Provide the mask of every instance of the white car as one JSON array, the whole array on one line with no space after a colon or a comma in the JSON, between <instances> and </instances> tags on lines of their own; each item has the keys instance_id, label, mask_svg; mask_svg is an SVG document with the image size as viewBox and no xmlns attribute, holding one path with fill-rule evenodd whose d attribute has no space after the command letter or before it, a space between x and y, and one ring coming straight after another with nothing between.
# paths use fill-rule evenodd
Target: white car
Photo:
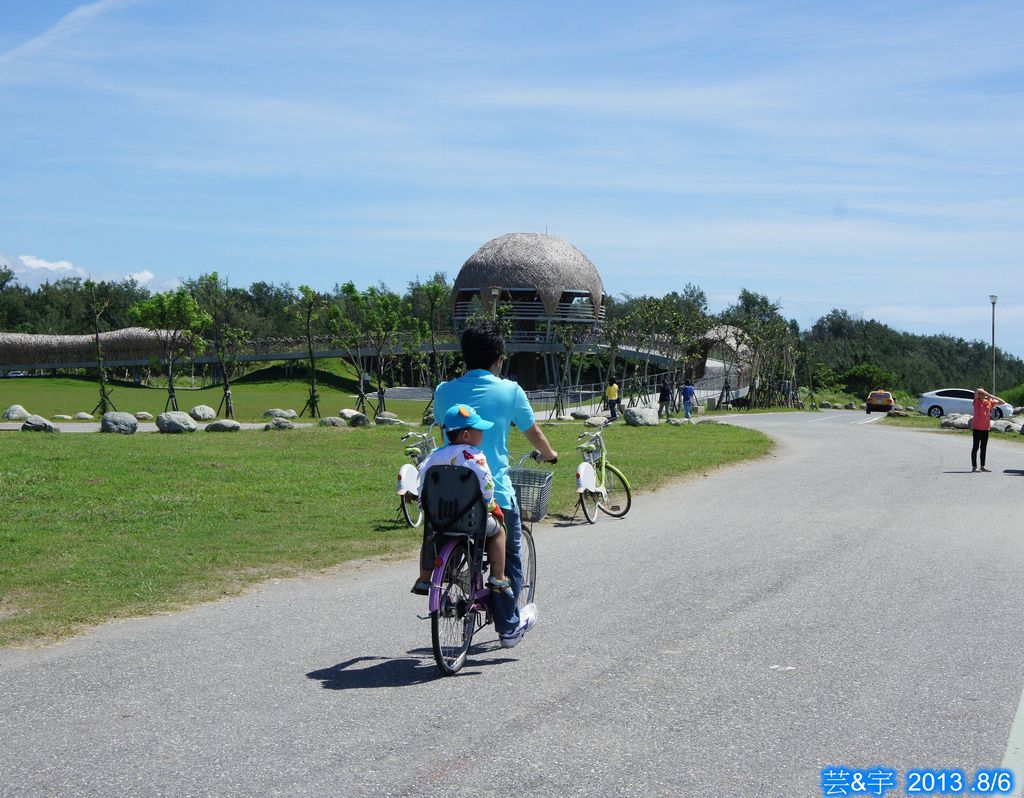
<instances>
[{"instance_id":1,"label":"white car","mask_svg":"<svg viewBox=\"0 0 1024 798\"><path fill-rule=\"evenodd\" d=\"M922 394L917 408L918 412L937 418L952 413L960 413L973 414L973 407L974 391L970 389L954 388L949 388L929 392ZM995 419L1008 418L1013 415L1013 406L1004 403L995 406L991 411L991 417Z\"/></svg>"}]
</instances>

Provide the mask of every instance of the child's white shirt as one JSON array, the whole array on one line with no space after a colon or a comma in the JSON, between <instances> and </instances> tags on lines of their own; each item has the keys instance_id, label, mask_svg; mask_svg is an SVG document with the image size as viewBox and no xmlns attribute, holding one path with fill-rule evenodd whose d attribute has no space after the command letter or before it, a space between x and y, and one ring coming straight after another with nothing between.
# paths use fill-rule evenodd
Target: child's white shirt
<instances>
[{"instance_id":1,"label":"child's white shirt","mask_svg":"<svg viewBox=\"0 0 1024 798\"><path fill-rule=\"evenodd\" d=\"M419 489L422 496L424 475L429 467L436 465L455 465L468 468L476 474L479 481L482 494L488 512L494 512L497 507L494 497L494 480L484 455L480 449L466 444L450 444L444 447L436 449L419 465Z\"/></svg>"}]
</instances>

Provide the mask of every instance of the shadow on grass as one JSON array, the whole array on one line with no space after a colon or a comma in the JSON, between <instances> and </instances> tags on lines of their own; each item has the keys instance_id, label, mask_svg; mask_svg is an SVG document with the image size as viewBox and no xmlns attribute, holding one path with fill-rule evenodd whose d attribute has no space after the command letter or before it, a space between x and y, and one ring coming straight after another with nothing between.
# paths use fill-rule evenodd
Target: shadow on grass
<instances>
[{"instance_id":1,"label":"shadow on grass","mask_svg":"<svg viewBox=\"0 0 1024 798\"><path fill-rule=\"evenodd\" d=\"M436 667L431 651L427 649L414 649L408 656L392 658L371 656L357 657L328 668L306 673L308 679L321 681L323 689L336 690L365 689L411 686L424 684L444 677ZM501 664L515 661L507 657L493 659L473 659L474 654L486 653L499 649L495 643L472 647L463 670L457 675L462 676L479 675L480 671L467 669Z\"/></svg>"}]
</instances>

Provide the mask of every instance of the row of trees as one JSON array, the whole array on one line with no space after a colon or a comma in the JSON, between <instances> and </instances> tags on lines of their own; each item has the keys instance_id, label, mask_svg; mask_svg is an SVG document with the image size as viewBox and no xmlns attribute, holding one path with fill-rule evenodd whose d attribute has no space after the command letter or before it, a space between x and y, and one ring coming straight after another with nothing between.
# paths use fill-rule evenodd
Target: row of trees
<instances>
[{"instance_id":1,"label":"row of trees","mask_svg":"<svg viewBox=\"0 0 1024 798\"><path fill-rule=\"evenodd\" d=\"M303 345L310 362L309 397L303 412L319 415L315 351L326 348L343 350L357 376L358 402L365 408L367 391L376 388L376 413L383 409L388 383L435 385L450 374L456 359L436 346L454 339L449 303L452 285L443 272L409 282L401 295L381 284L360 290L350 281L328 292L257 282L246 288L231 286L215 272L187 281L174 292L152 293L133 280L94 283L70 277L32 289L19 285L10 270L0 268L0 330L53 334L97 334L97 359L104 379L98 332L140 324L161 332L161 344L168 371L168 406L177 407L174 392L175 365L184 354L214 354L228 416L232 415L231 386L243 348L266 344L279 350L283 339ZM565 389L585 371L599 381L628 370L620 355L625 348L640 353L630 366L638 383L646 383L655 355L667 358L679 378L692 376L711 346L726 361L744 360L752 406L769 406L786 401L796 384L827 390L845 389L858 394L880 385L915 393L951 384L983 384L991 366L991 350L984 344L941 335L922 336L896 331L874 320L864 320L837 309L822 317L808 331L781 315L780 304L746 288L722 313L711 314L704 291L691 284L660 297L627 295L607 298L605 323L597 334L606 347L603 356L583 356L574 351L588 333L585 327L567 324L554 330L563 351L557 379ZM1024 383L1024 362L1000 352L996 364L1006 383Z\"/></svg>"}]
</instances>

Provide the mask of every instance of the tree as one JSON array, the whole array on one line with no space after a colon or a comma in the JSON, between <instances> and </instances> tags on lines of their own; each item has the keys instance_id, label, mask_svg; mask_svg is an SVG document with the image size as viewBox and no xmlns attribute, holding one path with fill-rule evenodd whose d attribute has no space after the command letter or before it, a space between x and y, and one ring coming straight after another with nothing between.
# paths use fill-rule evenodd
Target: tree
<instances>
[{"instance_id":1,"label":"tree","mask_svg":"<svg viewBox=\"0 0 1024 798\"><path fill-rule=\"evenodd\" d=\"M206 344L198 332L211 324L212 320L208 314L200 308L197 301L184 286L174 291L159 293L134 305L131 311L139 323L156 333L167 368L168 388L168 398L165 409L169 406L175 411L179 410L174 387L174 366L180 356L190 349L194 354L201 354Z\"/></svg>"},{"instance_id":2,"label":"tree","mask_svg":"<svg viewBox=\"0 0 1024 798\"><path fill-rule=\"evenodd\" d=\"M307 349L309 365L309 393L307 401L299 415L302 416L308 408L311 417L320 417L318 404L319 400L316 379L316 365L313 341L316 333L328 328L334 311L325 294L316 291L302 284L299 288L299 295L288 311L298 319L303 332Z\"/></svg>"},{"instance_id":3,"label":"tree","mask_svg":"<svg viewBox=\"0 0 1024 798\"><path fill-rule=\"evenodd\" d=\"M362 393L362 357L359 353L361 342L372 351L377 386L378 402L375 411L377 415L386 410L385 398L386 386L385 375L398 355L397 346L400 336L404 332L415 341L416 329L412 322L409 303L386 288L383 284L359 291L350 280L337 290L346 307L339 328L342 341L347 352L355 355L356 364L360 371L360 393Z\"/></svg>"},{"instance_id":4,"label":"tree","mask_svg":"<svg viewBox=\"0 0 1024 798\"><path fill-rule=\"evenodd\" d=\"M223 394L218 410L218 416L223 408L226 418L234 418L231 382L237 369L239 349L249 337L248 332L240 326L234 326L239 316L238 295L230 290L226 279L221 279L216 271L206 275L202 275L194 281L189 281L187 285L203 310L211 318L210 336L221 377Z\"/></svg>"},{"instance_id":5,"label":"tree","mask_svg":"<svg viewBox=\"0 0 1024 798\"><path fill-rule=\"evenodd\" d=\"M423 322L424 337L429 337L430 345L430 358L429 363L431 388L434 388L443 378L447 359L439 357L437 346L438 338L442 336L451 337L454 332L450 323L450 314L444 312L451 298L452 288L444 272L437 272L426 282L420 282L418 278L408 284L407 298L410 306L410 313L413 318Z\"/></svg>"},{"instance_id":6,"label":"tree","mask_svg":"<svg viewBox=\"0 0 1024 798\"><path fill-rule=\"evenodd\" d=\"M861 395L866 394L872 390L889 388L896 383L896 374L872 364L863 363L849 369L843 376L842 380L848 393Z\"/></svg>"},{"instance_id":7,"label":"tree","mask_svg":"<svg viewBox=\"0 0 1024 798\"><path fill-rule=\"evenodd\" d=\"M780 304L760 294L742 288L737 302L722 313L722 322L736 328L738 341L749 360L750 378L748 404L752 407L766 407L782 403L788 399L788 390L795 386L795 367L799 336L799 327L785 320L779 312Z\"/></svg>"},{"instance_id":8,"label":"tree","mask_svg":"<svg viewBox=\"0 0 1024 798\"><path fill-rule=\"evenodd\" d=\"M103 416L110 410L116 411L116 407L110 398L106 383L106 374L100 336L101 317L109 305L109 301L102 299L98 296L96 283L91 280L85 280L84 288L89 298L89 308L93 319L94 345L97 362L99 381L99 401L93 412L99 412Z\"/></svg>"}]
</instances>

